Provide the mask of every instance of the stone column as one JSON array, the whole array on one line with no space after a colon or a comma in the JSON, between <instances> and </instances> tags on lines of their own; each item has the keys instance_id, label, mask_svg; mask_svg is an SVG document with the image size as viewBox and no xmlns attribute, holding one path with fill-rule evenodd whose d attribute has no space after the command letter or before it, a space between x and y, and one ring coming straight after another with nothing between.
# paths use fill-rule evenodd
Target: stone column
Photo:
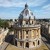
<instances>
[{"instance_id":1,"label":"stone column","mask_svg":"<svg viewBox=\"0 0 50 50\"><path fill-rule=\"evenodd\" d=\"M22 40L23 38L23 33L24 33L22 29Z\"/></svg>"},{"instance_id":2,"label":"stone column","mask_svg":"<svg viewBox=\"0 0 50 50\"><path fill-rule=\"evenodd\" d=\"M17 39L19 39L19 32L18 29L16 35L17 33Z\"/></svg>"},{"instance_id":3,"label":"stone column","mask_svg":"<svg viewBox=\"0 0 50 50\"><path fill-rule=\"evenodd\" d=\"M20 43L21 42L17 41L17 45L19 48L20 44Z\"/></svg>"},{"instance_id":4,"label":"stone column","mask_svg":"<svg viewBox=\"0 0 50 50\"><path fill-rule=\"evenodd\" d=\"M29 29L28 34L29 39L31 39L31 31Z\"/></svg>"},{"instance_id":5,"label":"stone column","mask_svg":"<svg viewBox=\"0 0 50 50\"><path fill-rule=\"evenodd\" d=\"M35 47L37 47L37 40L35 40Z\"/></svg>"},{"instance_id":6,"label":"stone column","mask_svg":"<svg viewBox=\"0 0 50 50\"><path fill-rule=\"evenodd\" d=\"M24 29L23 31L23 40L24 38Z\"/></svg>"},{"instance_id":7,"label":"stone column","mask_svg":"<svg viewBox=\"0 0 50 50\"><path fill-rule=\"evenodd\" d=\"M33 46L32 42L33 44L32 40L30 43L29 41L29 48L32 48Z\"/></svg>"},{"instance_id":8,"label":"stone column","mask_svg":"<svg viewBox=\"0 0 50 50\"><path fill-rule=\"evenodd\" d=\"M36 37L37 39L39 35L38 34L38 29L36 29Z\"/></svg>"},{"instance_id":9,"label":"stone column","mask_svg":"<svg viewBox=\"0 0 50 50\"><path fill-rule=\"evenodd\" d=\"M31 40L33 37L33 31L31 29Z\"/></svg>"},{"instance_id":10,"label":"stone column","mask_svg":"<svg viewBox=\"0 0 50 50\"><path fill-rule=\"evenodd\" d=\"M25 48L25 41L23 47Z\"/></svg>"},{"instance_id":11,"label":"stone column","mask_svg":"<svg viewBox=\"0 0 50 50\"><path fill-rule=\"evenodd\" d=\"M13 38L14 44L15 46L15 37Z\"/></svg>"},{"instance_id":12,"label":"stone column","mask_svg":"<svg viewBox=\"0 0 50 50\"><path fill-rule=\"evenodd\" d=\"M42 40L40 38L40 46L42 44Z\"/></svg>"},{"instance_id":13,"label":"stone column","mask_svg":"<svg viewBox=\"0 0 50 50\"><path fill-rule=\"evenodd\" d=\"M41 39L41 36L40 27L38 33L39 31L39 36Z\"/></svg>"},{"instance_id":14,"label":"stone column","mask_svg":"<svg viewBox=\"0 0 50 50\"><path fill-rule=\"evenodd\" d=\"M34 31L34 38L36 38L36 28Z\"/></svg>"},{"instance_id":15,"label":"stone column","mask_svg":"<svg viewBox=\"0 0 50 50\"><path fill-rule=\"evenodd\" d=\"M19 40L20 38L20 30L19 32Z\"/></svg>"}]
</instances>

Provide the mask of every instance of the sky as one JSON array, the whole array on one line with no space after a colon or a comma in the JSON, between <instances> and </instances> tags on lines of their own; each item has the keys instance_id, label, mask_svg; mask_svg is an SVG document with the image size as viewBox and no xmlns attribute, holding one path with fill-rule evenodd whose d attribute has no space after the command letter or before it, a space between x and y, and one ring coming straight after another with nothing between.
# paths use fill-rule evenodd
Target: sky
<instances>
[{"instance_id":1,"label":"sky","mask_svg":"<svg viewBox=\"0 0 50 50\"><path fill-rule=\"evenodd\" d=\"M38 19L45 18L50 18L50 0L0 0L0 18L5 19L16 19L20 16L19 15L24 8L26 3L28 4L29 8L33 13L35 17L36 18L40 18Z\"/></svg>"}]
</instances>

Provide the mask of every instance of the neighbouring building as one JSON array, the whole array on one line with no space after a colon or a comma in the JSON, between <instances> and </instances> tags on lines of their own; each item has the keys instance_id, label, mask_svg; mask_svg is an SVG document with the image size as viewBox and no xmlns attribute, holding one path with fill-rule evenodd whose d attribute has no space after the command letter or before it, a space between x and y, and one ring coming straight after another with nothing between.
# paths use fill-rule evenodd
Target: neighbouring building
<instances>
[{"instance_id":1,"label":"neighbouring building","mask_svg":"<svg viewBox=\"0 0 50 50\"><path fill-rule=\"evenodd\" d=\"M49 31L49 35L50 33L50 24L48 27Z\"/></svg>"},{"instance_id":2,"label":"neighbouring building","mask_svg":"<svg viewBox=\"0 0 50 50\"><path fill-rule=\"evenodd\" d=\"M29 48L35 48L40 46L41 44L41 31L40 33L41 29L41 25L40 24L36 24L35 16L33 14L29 9L27 4L25 4L25 8L24 9L20 14L18 18L18 22L14 25L14 38L13 42L14 40L14 45L18 46L16 47Z\"/></svg>"},{"instance_id":3,"label":"neighbouring building","mask_svg":"<svg viewBox=\"0 0 50 50\"><path fill-rule=\"evenodd\" d=\"M9 26L7 27L12 27L14 25L14 21L8 21Z\"/></svg>"},{"instance_id":4,"label":"neighbouring building","mask_svg":"<svg viewBox=\"0 0 50 50\"><path fill-rule=\"evenodd\" d=\"M50 37L50 21L48 24L48 34Z\"/></svg>"},{"instance_id":5,"label":"neighbouring building","mask_svg":"<svg viewBox=\"0 0 50 50\"><path fill-rule=\"evenodd\" d=\"M8 28L4 29L5 28L0 28L0 46L4 41L6 36L9 30Z\"/></svg>"},{"instance_id":6,"label":"neighbouring building","mask_svg":"<svg viewBox=\"0 0 50 50\"><path fill-rule=\"evenodd\" d=\"M43 23L42 21L41 26L41 34L48 34L48 23L46 22Z\"/></svg>"}]
</instances>

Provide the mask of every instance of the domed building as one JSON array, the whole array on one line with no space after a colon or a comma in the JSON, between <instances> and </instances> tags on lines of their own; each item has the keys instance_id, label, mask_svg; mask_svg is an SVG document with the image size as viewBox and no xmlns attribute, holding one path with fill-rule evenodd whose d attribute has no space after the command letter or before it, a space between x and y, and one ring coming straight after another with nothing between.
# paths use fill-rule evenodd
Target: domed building
<instances>
[{"instance_id":1,"label":"domed building","mask_svg":"<svg viewBox=\"0 0 50 50\"><path fill-rule=\"evenodd\" d=\"M27 4L25 4L25 8L24 9L20 14L18 18L17 22L14 26L14 45L16 45L18 47L26 48L30 48L39 47L41 44L41 34L40 33L41 25L36 24L35 16L34 15L29 9Z\"/></svg>"}]
</instances>

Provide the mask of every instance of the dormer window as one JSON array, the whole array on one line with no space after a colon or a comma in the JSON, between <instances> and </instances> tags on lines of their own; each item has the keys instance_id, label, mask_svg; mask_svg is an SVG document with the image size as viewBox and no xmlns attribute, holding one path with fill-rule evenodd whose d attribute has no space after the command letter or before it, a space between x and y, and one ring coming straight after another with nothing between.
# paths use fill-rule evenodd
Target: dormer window
<instances>
[{"instance_id":1,"label":"dormer window","mask_svg":"<svg viewBox=\"0 0 50 50\"><path fill-rule=\"evenodd\" d=\"M27 9L25 12L26 17L27 15L28 13L29 15L29 11Z\"/></svg>"}]
</instances>

